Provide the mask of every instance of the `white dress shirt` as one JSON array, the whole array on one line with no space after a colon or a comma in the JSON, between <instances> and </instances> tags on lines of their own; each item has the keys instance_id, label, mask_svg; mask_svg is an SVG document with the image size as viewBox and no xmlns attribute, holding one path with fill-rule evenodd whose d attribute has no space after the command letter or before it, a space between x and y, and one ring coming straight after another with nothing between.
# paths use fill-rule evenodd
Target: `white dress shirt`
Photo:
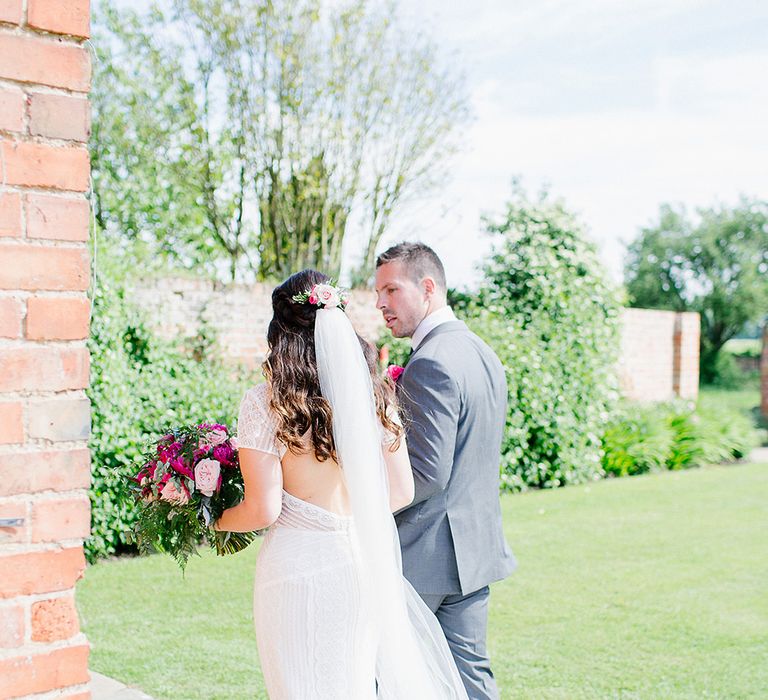
<instances>
[{"instance_id":1,"label":"white dress shirt","mask_svg":"<svg viewBox=\"0 0 768 700\"><path fill-rule=\"evenodd\" d=\"M417 327L411 338L412 351L415 351L427 335L435 328L444 323L457 320L453 311L448 305L431 313L424 318Z\"/></svg>"}]
</instances>

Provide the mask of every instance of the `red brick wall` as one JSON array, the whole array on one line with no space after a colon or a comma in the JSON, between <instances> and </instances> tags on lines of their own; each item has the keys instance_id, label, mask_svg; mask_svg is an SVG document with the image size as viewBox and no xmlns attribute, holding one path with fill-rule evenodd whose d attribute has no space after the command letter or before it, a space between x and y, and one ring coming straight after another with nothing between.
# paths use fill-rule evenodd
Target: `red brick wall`
<instances>
[{"instance_id":1,"label":"red brick wall","mask_svg":"<svg viewBox=\"0 0 768 700\"><path fill-rule=\"evenodd\" d=\"M622 326L619 377L622 394L628 398L641 401L663 401L678 397L694 399L698 396L699 370L699 343L700 323L699 314L690 312L680 313L668 311L627 308L622 311Z\"/></svg>"},{"instance_id":2,"label":"red brick wall","mask_svg":"<svg viewBox=\"0 0 768 700\"><path fill-rule=\"evenodd\" d=\"M271 301L272 285L260 283L249 285L242 284L222 286L204 280L168 278L144 282L133 291L133 299L154 318L160 320L155 329L163 338L172 339L188 337L197 333L201 318L215 328L221 350L226 358L253 367L261 363L266 354L266 334L268 324L272 316ZM348 313L357 331L364 337L375 341L383 327L380 313L375 308L375 294L366 290L352 290Z\"/></svg>"},{"instance_id":3,"label":"red brick wall","mask_svg":"<svg viewBox=\"0 0 768 700\"><path fill-rule=\"evenodd\" d=\"M673 394L678 397L694 399L698 396L699 375L700 337L700 316L696 313L677 313L675 321L675 329L673 339Z\"/></svg>"},{"instance_id":4,"label":"red brick wall","mask_svg":"<svg viewBox=\"0 0 768 700\"><path fill-rule=\"evenodd\" d=\"M89 303L85 292L89 284L88 213L89 160L86 145L90 129L88 93L90 81L90 54L84 43L89 34L90 12L88 0L0 0L0 347L0 518L22 518L21 527L0 528L0 698L40 697L89 698L88 642L80 631L73 590L85 567L81 540L89 534L88 486L90 477L90 459L86 444L90 428L90 409L84 391L88 384L89 356L85 343L89 326Z\"/></svg>"},{"instance_id":5,"label":"red brick wall","mask_svg":"<svg viewBox=\"0 0 768 700\"><path fill-rule=\"evenodd\" d=\"M264 284L219 286L203 280L168 278L145 281L134 290L134 300L148 311L151 318L161 319L154 330L166 338L173 339L195 335L201 318L206 320L217 333L224 357L256 367L263 359L266 351L266 329L271 316L271 285ZM622 391L629 398L642 401L667 400L677 396L695 399L698 392L699 370L699 314L637 309L623 309L622 316L621 355L618 369ZM366 290L353 290L349 309L349 315L358 332L368 339L375 340L383 331L383 323L379 312L375 308L375 294Z\"/></svg>"}]
</instances>

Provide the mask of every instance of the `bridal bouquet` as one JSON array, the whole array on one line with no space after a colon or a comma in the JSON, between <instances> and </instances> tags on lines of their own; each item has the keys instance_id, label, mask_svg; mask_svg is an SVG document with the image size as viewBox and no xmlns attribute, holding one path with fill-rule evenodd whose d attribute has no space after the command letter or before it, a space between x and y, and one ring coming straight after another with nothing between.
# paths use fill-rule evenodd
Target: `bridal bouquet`
<instances>
[{"instance_id":1,"label":"bridal bouquet","mask_svg":"<svg viewBox=\"0 0 768 700\"><path fill-rule=\"evenodd\" d=\"M202 423L195 425L173 429L150 446L143 457L143 462L131 485L140 510L134 532L141 551L157 550L172 554L183 570L191 554L197 553L197 547L205 538L219 555L237 552L245 548L254 539L255 533L237 533L214 531L212 526L224 510L237 504L244 498L244 487L238 459L236 440L225 425Z\"/></svg>"}]
</instances>

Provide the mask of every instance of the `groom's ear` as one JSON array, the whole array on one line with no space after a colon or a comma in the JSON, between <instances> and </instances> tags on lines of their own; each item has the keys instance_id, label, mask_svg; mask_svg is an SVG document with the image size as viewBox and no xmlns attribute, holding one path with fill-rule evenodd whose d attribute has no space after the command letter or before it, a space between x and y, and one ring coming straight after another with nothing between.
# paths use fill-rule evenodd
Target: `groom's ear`
<instances>
[{"instance_id":1,"label":"groom's ear","mask_svg":"<svg viewBox=\"0 0 768 700\"><path fill-rule=\"evenodd\" d=\"M422 283L426 296L430 297L434 295L436 289L436 285L434 280L430 277L426 277L422 279Z\"/></svg>"}]
</instances>

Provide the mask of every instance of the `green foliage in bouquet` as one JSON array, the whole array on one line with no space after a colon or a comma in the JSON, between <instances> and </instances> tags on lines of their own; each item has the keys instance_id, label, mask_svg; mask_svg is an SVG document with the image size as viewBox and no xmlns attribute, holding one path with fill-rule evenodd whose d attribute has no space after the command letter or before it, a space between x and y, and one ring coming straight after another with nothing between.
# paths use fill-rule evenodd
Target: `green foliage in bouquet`
<instances>
[{"instance_id":1,"label":"green foliage in bouquet","mask_svg":"<svg viewBox=\"0 0 768 700\"><path fill-rule=\"evenodd\" d=\"M235 425L239 400L256 379L254 375L222 364L216 357L215 346L209 355L195 357L153 333L144 314L131 300L131 282L125 279L124 271L133 267L124 258L116 259L101 245L96 260L97 267L92 295L93 313L89 346L91 354L91 382L88 392L92 407L92 431L89 445L93 463L90 496L92 508L92 535L85 543L86 556L90 560L136 549L129 536L138 516L128 481L147 446L148 436L161 434L166 426L190 424L208 420L228 425Z\"/></svg>"},{"instance_id":2,"label":"green foliage in bouquet","mask_svg":"<svg viewBox=\"0 0 768 700\"><path fill-rule=\"evenodd\" d=\"M212 529L212 525L226 509L239 503L244 498L244 486L237 453L225 425L204 423L198 425L176 428L168 432L145 452L142 466L130 484L140 511L135 526L136 541L142 552L162 551L171 555L184 570L190 555L197 554L198 546L206 540L218 555L240 552L254 539L254 533L219 532Z\"/></svg>"}]
</instances>

